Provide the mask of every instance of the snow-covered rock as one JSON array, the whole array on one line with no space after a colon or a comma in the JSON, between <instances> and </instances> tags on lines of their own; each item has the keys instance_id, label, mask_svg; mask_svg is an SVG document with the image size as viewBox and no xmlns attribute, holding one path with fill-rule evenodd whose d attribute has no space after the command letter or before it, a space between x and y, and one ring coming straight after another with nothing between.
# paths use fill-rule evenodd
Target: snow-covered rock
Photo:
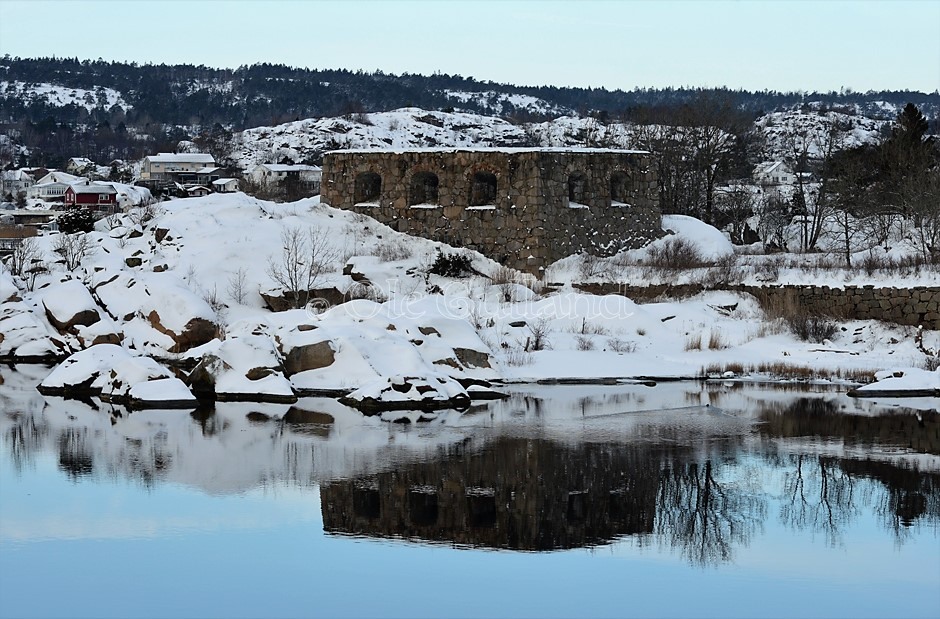
<instances>
[{"instance_id":1,"label":"snow-covered rock","mask_svg":"<svg viewBox=\"0 0 940 619\"><path fill-rule=\"evenodd\" d=\"M46 362L63 356L71 352L66 342L51 330L46 323L36 316L27 304L21 301L8 301L0 304L0 360L12 362L28 362L33 361Z\"/></svg>"},{"instance_id":2,"label":"snow-covered rock","mask_svg":"<svg viewBox=\"0 0 940 619\"><path fill-rule=\"evenodd\" d=\"M432 410L444 408L465 408L470 405L471 399L465 388L457 381L443 374L430 373L422 376L393 376L372 382L354 391L340 400L365 412L376 412L396 410Z\"/></svg>"},{"instance_id":3,"label":"snow-covered rock","mask_svg":"<svg viewBox=\"0 0 940 619\"><path fill-rule=\"evenodd\" d=\"M101 317L98 306L92 296L81 281L75 280L68 280L45 288L42 292L42 303L49 321L62 333L68 332L79 326L87 327L100 321Z\"/></svg>"},{"instance_id":4,"label":"snow-covered rock","mask_svg":"<svg viewBox=\"0 0 940 619\"><path fill-rule=\"evenodd\" d=\"M930 371L918 368L902 368L880 371L875 374L876 381L852 391L851 395L859 397L928 397L935 396L940 397L940 370Z\"/></svg>"},{"instance_id":5,"label":"snow-covered rock","mask_svg":"<svg viewBox=\"0 0 940 619\"><path fill-rule=\"evenodd\" d=\"M176 407L194 405L196 401L189 389L169 370L148 357L136 356L120 346L109 344L102 344L76 353L67 358L42 381L38 389L44 394L71 397L97 396L106 401L145 406ZM152 380L157 384L149 385Z\"/></svg>"},{"instance_id":6,"label":"snow-covered rock","mask_svg":"<svg viewBox=\"0 0 940 619\"><path fill-rule=\"evenodd\" d=\"M199 296L174 274L167 272L140 272L103 270L93 274L92 289L95 295L109 313L117 319L128 322L137 317L145 319L153 329L171 339L173 352L183 352L212 340L218 333L217 316L205 300Z\"/></svg>"},{"instance_id":7,"label":"snow-covered rock","mask_svg":"<svg viewBox=\"0 0 940 619\"><path fill-rule=\"evenodd\" d=\"M194 392L222 401L239 401L295 402L296 398L290 382L284 375L280 356L273 340L268 334L259 332L235 333L214 347L208 345L199 362L190 374L187 381Z\"/></svg>"},{"instance_id":8,"label":"snow-covered rock","mask_svg":"<svg viewBox=\"0 0 940 619\"><path fill-rule=\"evenodd\" d=\"M679 215L664 215L662 219L662 229L673 234L659 239L648 245L646 249L668 242L674 239L682 239L695 247L703 258L708 261L714 261L734 254L734 248L729 239L718 229L698 219L689 216Z\"/></svg>"}]
</instances>

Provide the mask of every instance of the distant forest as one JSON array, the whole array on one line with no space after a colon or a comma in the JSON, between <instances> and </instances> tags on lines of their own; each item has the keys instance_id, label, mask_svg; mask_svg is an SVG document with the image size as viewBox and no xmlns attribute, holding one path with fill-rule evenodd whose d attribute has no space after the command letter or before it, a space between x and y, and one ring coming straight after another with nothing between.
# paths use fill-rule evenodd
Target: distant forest
<instances>
[{"instance_id":1,"label":"distant forest","mask_svg":"<svg viewBox=\"0 0 940 619\"><path fill-rule=\"evenodd\" d=\"M495 101L502 94L528 95L574 113L609 120L655 122L670 125L677 110L703 97L723 100L750 117L811 101L875 117L893 118L895 111L885 112L877 102L916 104L935 128L940 111L940 95L905 91L804 93L680 88L619 90L502 84L449 74L422 75L356 71L307 69L264 63L231 70L189 65L159 65L57 58L24 59L7 55L0 59L0 82L21 83L21 87L0 92L0 132L41 159L30 164L56 165L63 156L83 155L101 161L139 158L143 153L173 148L177 142L207 132L232 131L314 117L385 111L408 106L448 111L454 108L485 114L495 113L516 123L548 120L544 111ZM94 91L93 102L55 106L33 92L36 84L51 84ZM496 94L460 103L446 96L447 90ZM128 107L108 105L103 88L119 92Z\"/></svg>"}]
</instances>

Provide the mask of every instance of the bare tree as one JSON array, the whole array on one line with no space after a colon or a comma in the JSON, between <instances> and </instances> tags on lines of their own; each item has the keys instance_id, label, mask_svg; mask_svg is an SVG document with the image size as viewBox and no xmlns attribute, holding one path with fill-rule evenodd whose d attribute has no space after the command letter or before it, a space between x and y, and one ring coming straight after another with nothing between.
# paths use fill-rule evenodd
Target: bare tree
<instances>
[{"instance_id":1,"label":"bare tree","mask_svg":"<svg viewBox=\"0 0 940 619\"><path fill-rule=\"evenodd\" d=\"M81 263L83 259L94 251L94 247L91 244L86 233L77 233L73 234L60 234L57 236L53 246L53 250L62 256L67 270L74 271Z\"/></svg>"},{"instance_id":2,"label":"bare tree","mask_svg":"<svg viewBox=\"0 0 940 619\"><path fill-rule=\"evenodd\" d=\"M940 187L940 169L935 169L915 181L905 182L899 192L900 196L899 200L905 210L913 215L914 227L911 241L915 248L923 257L927 261L933 261L940 252Z\"/></svg>"},{"instance_id":3,"label":"bare tree","mask_svg":"<svg viewBox=\"0 0 940 619\"><path fill-rule=\"evenodd\" d=\"M741 183L734 183L717 189L715 199L716 205L721 214L720 219L726 222L730 227L730 236L733 243L740 244L744 242L744 231L747 219L756 212L761 195L755 193L749 186Z\"/></svg>"},{"instance_id":4,"label":"bare tree","mask_svg":"<svg viewBox=\"0 0 940 619\"><path fill-rule=\"evenodd\" d=\"M295 227L286 227L281 234L282 249L279 257L273 256L269 258L267 274L282 287L291 300L294 308L303 308L309 300L311 290L315 288L332 267L339 254L332 245L325 231L311 227L305 231Z\"/></svg>"},{"instance_id":5,"label":"bare tree","mask_svg":"<svg viewBox=\"0 0 940 619\"><path fill-rule=\"evenodd\" d=\"M16 244L6 262L7 267L14 276L25 277L28 269L33 265L34 261L42 261L43 255L36 238L34 237L26 237Z\"/></svg>"},{"instance_id":6,"label":"bare tree","mask_svg":"<svg viewBox=\"0 0 940 619\"><path fill-rule=\"evenodd\" d=\"M243 304L247 293L247 272L244 267L241 267L229 276L227 291L231 299L240 304Z\"/></svg>"}]
</instances>

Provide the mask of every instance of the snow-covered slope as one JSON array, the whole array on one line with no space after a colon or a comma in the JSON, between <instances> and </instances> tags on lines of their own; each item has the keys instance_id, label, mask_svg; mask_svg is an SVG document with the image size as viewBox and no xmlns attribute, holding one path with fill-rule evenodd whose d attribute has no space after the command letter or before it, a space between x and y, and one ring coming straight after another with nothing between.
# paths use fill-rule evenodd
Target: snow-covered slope
<instances>
[{"instance_id":1,"label":"snow-covered slope","mask_svg":"<svg viewBox=\"0 0 940 619\"><path fill-rule=\"evenodd\" d=\"M188 379L192 391L237 400L248 396L282 402L313 391L358 392L363 401L380 397L427 405L472 396L480 381L656 376L685 377L698 375L707 367L736 366L768 373L788 365L854 372L880 370L888 359L902 367L923 363L914 328L850 320L826 342L801 342L780 324L767 318L753 297L735 292L710 292L685 300L641 305L621 296L599 297L580 293L567 286L545 292L530 278L506 270L477 253L467 252L478 275L457 279L434 276L427 269L436 248L461 251L396 232L362 215L330 208L315 199L280 205L236 194L163 202L154 218L140 225L133 215L89 234L93 249L74 272L51 260L30 289L28 282L0 272L0 353L14 360L48 354L71 354L101 345L118 346L132 358L147 357L196 364ZM262 293L280 293L271 272L280 259L285 230L316 231L333 251L317 292L328 302L329 288L357 299L321 312L314 308L273 312ZM672 217L665 223L708 255L724 255L728 247L717 231L691 219ZM158 403L166 372L148 372L142 385L121 382L121 395ZM97 377L77 371L47 388L63 390L96 385ZM37 237L41 253L52 258L55 236ZM172 401L187 400L179 384L174 384ZM111 372L90 355L92 372Z\"/></svg>"}]
</instances>

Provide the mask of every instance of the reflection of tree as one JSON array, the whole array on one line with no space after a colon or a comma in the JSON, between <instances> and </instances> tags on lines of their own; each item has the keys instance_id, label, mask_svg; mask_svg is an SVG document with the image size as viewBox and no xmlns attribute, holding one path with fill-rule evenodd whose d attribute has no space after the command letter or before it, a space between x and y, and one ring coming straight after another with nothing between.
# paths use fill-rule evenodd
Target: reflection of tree
<instances>
[{"instance_id":1,"label":"reflection of tree","mask_svg":"<svg viewBox=\"0 0 940 619\"><path fill-rule=\"evenodd\" d=\"M847 473L859 478L867 478L881 483L871 487L884 492L874 492L874 511L880 518L883 526L895 536L896 541L902 542L909 537L912 529L920 522L940 522L940 475L933 473L926 473L907 467L869 460L844 460L839 464Z\"/></svg>"},{"instance_id":2,"label":"reflection of tree","mask_svg":"<svg viewBox=\"0 0 940 619\"><path fill-rule=\"evenodd\" d=\"M794 471L787 473L784 479L784 498L780 515L783 523L797 529L824 533L828 543L833 545L839 542L844 528L858 512L855 500L855 481L840 465L838 459L819 456L806 456L801 454L791 457L789 464L795 466Z\"/></svg>"},{"instance_id":3,"label":"reflection of tree","mask_svg":"<svg viewBox=\"0 0 940 619\"><path fill-rule=\"evenodd\" d=\"M693 462L687 464L675 462L662 473L656 515L656 532L664 536L673 545L682 549L687 558L694 564L708 564L731 560L734 546L748 544L753 534L761 527L766 511L766 498L749 492L740 484L719 482L716 476L715 465L710 458L703 463Z\"/></svg>"},{"instance_id":4,"label":"reflection of tree","mask_svg":"<svg viewBox=\"0 0 940 619\"><path fill-rule=\"evenodd\" d=\"M12 423L3 433L3 439L8 447L14 470L21 472L26 466L31 466L50 434L50 428L44 419L36 416L19 413L8 412L7 414Z\"/></svg>"},{"instance_id":5,"label":"reflection of tree","mask_svg":"<svg viewBox=\"0 0 940 619\"><path fill-rule=\"evenodd\" d=\"M87 440L87 433L84 429L66 428L59 434L57 443L58 449L58 463L59 469L66 473L70 479L74 480L92 474L94 467L94 458Z\"/></svg>"}]
</instances>

